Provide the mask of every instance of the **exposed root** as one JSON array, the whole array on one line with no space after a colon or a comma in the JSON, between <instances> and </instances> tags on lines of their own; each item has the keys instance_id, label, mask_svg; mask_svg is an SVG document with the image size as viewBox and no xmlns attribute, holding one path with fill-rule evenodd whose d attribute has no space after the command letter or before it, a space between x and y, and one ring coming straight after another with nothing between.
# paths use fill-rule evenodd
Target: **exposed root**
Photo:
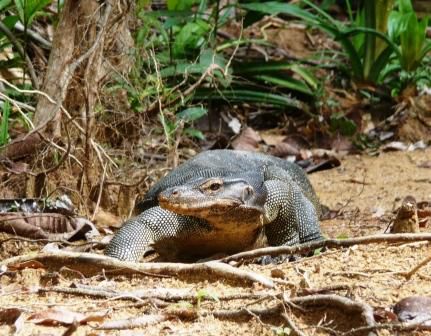
<instances>
[{"instance_id":1,"label":"exposed root","mask_svg":"<svg viewBox=\"0 0 431 336\"><path fill-rule=\"evenodd\" d=\"M250 283L259 283L266 287L271 288L275 286L272 280L262 275L252 272L239 269L217 261L213 261L193 264L173 263L140 263L124 262L117 259L97 254L60 251L53 252L35 253L22 256L13 257L0 262L0 266L8 266L34 260L38 261L48 268L57 270L65 266L79 271L86 275L99 273L103 270L121 272L121 274L138 274L142 273L151 274L164 274L168 275L193 274L204 274L207 279L210 276L249 282Z\"/></svg>"},{"instance_id":2,"label":"exposed root","mask_svg":"<svg viewBox=\"0 0 431 336\"><path fill-rule=\"evenodd\" d=\"M393 243L419 241L431 241L431 233L421 233L417 234L411 233L405 234L383 234L360 237L340 240L334 239L321 240L293 246L287 246L267 247L239 253L220 259L220 261L227 262L249 259L255 259L255 258L267 255L274 257L284 254L295 254L311 252L319 248L339 248L348 247L356 245L372 244L377 243Z\"/></svg>"},{"instance_id":3,"label":"exposed root","mask_svg":"<svg viewBox=\"0 0 431 336\"><path fill-rule=\"evenodd\" d=\"M38 292L43 293L47 293L54 292L75 295L90 296L107 298L140 301L147 299L154 299L168 301L189 301L196 302L198 299L198 294L194 290L186 289L159 288L155 289L146 289L126 292L122 291L118 291L96 287L82 286L77 286L76 288L68 287L64 287L38 288ZM273 293L263 293L259 294L236 294L217 296L217 300L221 301L244 300L253 300L273 298L275 294ZM278 293L279 297L282 294Z\"/></svg>"}]
</instances>

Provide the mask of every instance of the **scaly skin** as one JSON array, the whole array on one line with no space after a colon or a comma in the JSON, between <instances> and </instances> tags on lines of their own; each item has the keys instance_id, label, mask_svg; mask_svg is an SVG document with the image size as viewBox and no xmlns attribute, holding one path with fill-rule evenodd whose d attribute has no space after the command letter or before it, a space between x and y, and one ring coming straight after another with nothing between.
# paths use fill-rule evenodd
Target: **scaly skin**
<instances>
[{"instance_id":1,"label":"scaly skin","mask_svg":"<svg viewBox=\"0 0 431 336\"><path fill-rule=\"evenodd\" d=\"M320 206L316 196L306 176L301 169L294 164L267 155L238 151L219 150L205 152L186 162L157 183L148 193L143 204L144 212L128 221L121 228L106 249L106 254L123 260L138 261L146 250L152 247L165 259L170 260L192 261L219 253L234 253L264 245L290 245L321 238L318 216L320 212Z\"/></svg>"}]
</instances>

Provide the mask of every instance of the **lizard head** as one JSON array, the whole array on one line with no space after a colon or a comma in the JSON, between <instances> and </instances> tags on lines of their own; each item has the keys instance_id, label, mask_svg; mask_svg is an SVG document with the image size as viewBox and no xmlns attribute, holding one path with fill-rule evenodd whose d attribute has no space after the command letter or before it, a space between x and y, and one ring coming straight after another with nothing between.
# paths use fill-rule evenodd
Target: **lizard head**
<instances>
[{"instance_id":1,"label":"lizard head","mask_svg":"<svg viewBox=\"0 0 431 336\"><path fill-rule=\"evenodd\" d=\"M161 207L179 214L192 216L212 221L211 218L225 218L228 216L231 218L257 217L264 213L264 205L266 200L267 192L263 183L263 179L257 176L231 177L222 177L198 178L180 186L169 188L159 194L159 203Z\"/></svg>"}]
</instances>

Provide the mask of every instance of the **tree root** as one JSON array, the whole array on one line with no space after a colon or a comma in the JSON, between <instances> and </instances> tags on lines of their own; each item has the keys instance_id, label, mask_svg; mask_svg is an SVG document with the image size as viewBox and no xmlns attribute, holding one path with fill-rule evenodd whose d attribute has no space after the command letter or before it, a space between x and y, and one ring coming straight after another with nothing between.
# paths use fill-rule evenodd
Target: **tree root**
<instances>
[{"instance_id":1,"label":"tree root","mask_svg":"<svg viewBox=\"0 0 431 336\"><path fill-rule=\"evenodd\" d=\"M339 248L348 247L356 245L360 245L378 243L391 243L408 242L425 240L426 241L431 241L431 233L421 233L417 234L413 233L408 233L404 234L381 234L340 240L334 239L328 239L319 241L315 241L293 246L287 246L267 247L239 253L221 259L219 260L227 263L233 261L252 259L263 256L268 255L273 257L285 254L291 255L310 252L320 248Z\"/></svg>"},{"instance_id":2,"label":"tree root","mask_svg":"<svg viewBox=\"0 0 431 336\"><path fill-rule=\"evenodd\" d=\"M38 292L43 293L47 293L54 292L75 295L90 296L117 299L123 299L141 301L147 299L155 299L173 302L182 301L190 301L194 302L198 301L198 294L196 291L188 289L165 288L149 289L144 289L133 291L118 291L89 286L76 285L76 287L58 287L38 288ZM254 294L245 293L243 294L235 294L219 296L216 296L218 301L247 300L261 300L266 298L270 299L277 295L282 295L279 293L264 292L266 293Z\"/></svg>"},{"instance_id":3,"label":"tree root","mask_svg":"<svg viewBox=\"0 0 431 336\"><path fill-rule=\"evenodd\" d=\"M121 274L137 274L141 273L150 274L180 275L203 274L207 278L213 276L251 283L259 283L265 287L272 288L275 286L272 280L260 274L249 271L242 270L217 261L213 261L193 264L173 263L138 263L126 262L113 258L101 255L90 253L84 253L62 251L33 253L27 255L14 257L1 261L0 266L11 266L30 261L37 261L43 264L47 268L57 270L65 266L81 272L86 275L101 273L102 269L110 272L115 271L121 271Z\"/></svg>"}]
</instances>

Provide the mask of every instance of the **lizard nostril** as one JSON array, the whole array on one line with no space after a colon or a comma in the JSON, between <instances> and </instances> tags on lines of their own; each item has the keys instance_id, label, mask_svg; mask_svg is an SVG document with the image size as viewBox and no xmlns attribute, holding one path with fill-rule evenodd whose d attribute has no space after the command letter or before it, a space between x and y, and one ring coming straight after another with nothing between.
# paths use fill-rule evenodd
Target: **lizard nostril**
<instances>
[{"instance_id":1,"label":"lizard nostril","mask_svg":"<svg viewBox=\"0 0 431 336\"><path fill-rule=\"evenodd\" d=\"M174 189L171 193L172 196L178 196L179 194L179 190L178 189Z\"/></svg>"}]
</instances>

